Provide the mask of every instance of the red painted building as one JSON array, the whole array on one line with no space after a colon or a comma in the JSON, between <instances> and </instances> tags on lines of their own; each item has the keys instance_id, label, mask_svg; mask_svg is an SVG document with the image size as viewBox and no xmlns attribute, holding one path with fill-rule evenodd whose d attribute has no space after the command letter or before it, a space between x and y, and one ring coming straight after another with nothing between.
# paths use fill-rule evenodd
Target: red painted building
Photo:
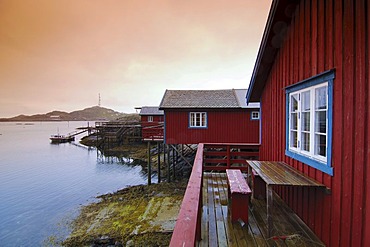
<instances>
[{"instance_id":1,"label":"red painted building","mask_svg":"<svg viewBox=\"0 0 370 247\"><path fill-rule=\"evenodd\" d=\"M305 189L280 188L276 190L290 206L322 240L328 246L370 246L370 131L369 127L370 41L370 3L366 0L274 0L272 5L259 51L247 97L248 102L261 102L261 136L260 159L284 161L325 185L332 190L330 196L321 190Z\"/></svg>"},{"instance_id":2,"label":"red painted building","mask_svg":"<svg viewBox=\"0 0 370 247\"><path fill-rule=\"evenodd\" d=\"M164 112L157 107L149 106L142 106L139 114L141 117L142 135L142 139L145 141L158 141L163 140L164 124Z\"/></svg>"},{"instance_id":3,"label":"red painted building","mask_svg":"<svg viewBox=\"0 0 370 247\"><path fill-rule=\"evenodd\" d=\"M164 110L165 118L165 140L166 144L185 144L212 143L243 143L241 142L255 143L259 143L259 103L254 103L247 105L245 101L246 89L232 89L228 90L166 90L159 108Z\"/></svg>"}]
</instances>

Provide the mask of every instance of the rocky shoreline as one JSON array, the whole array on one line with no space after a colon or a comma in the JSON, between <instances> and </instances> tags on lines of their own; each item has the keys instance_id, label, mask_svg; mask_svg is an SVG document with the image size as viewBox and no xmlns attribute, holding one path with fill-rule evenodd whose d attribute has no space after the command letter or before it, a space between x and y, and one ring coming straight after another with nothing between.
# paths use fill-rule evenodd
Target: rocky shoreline
<instances>
[{"instance_id":1,"label":"rocky shoreline","mask_svg":"<svg viewBox=\"0 0 370 247\"><path fill-rule=\"evenodd\" d=\"M172 233L181 204L184 193L187 185L187 180L177 182L135 186L118 191L116 193L99 196L100 201L86 206L82 207L80 215L72 223L72 234L60 245L69 247L72 246L168 246L171 238Z\"/></svg>"},{"instance_id":2,"label":"rocky shoreline","mask_svg":"<svg viewBox=\"0 0 370 247\"><path fill-rule=\"evenodd\" d=\"M171 237L187 184L187 179L182 179L169 183L166 182L158 184L133 186L118 191L114 193L98 196L98 202L81 207L79 216L70 223L71 234L64 240L59 240L54 236L49 237L46 244L48 245L72 247L70 246L168 246L170 242ZM147 145L140 143L135 144L123 145L108 150L104 150L104 153L118 157L129 157L137 161L146 171ZM90 146L94 146L94 138L86 138L80 143ZM157 160L153 156L153 171L155 172L157 165Z\"/></svg>"}]
</instances>

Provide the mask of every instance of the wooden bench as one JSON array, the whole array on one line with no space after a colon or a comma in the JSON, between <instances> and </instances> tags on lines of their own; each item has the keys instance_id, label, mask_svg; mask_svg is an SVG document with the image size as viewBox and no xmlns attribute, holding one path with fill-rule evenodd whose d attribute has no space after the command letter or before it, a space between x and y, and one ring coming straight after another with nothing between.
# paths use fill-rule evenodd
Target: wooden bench
<instances>
[{"instance_id":1,"label":"wooden bench","mask_svg":"<svg viewBox=\"0 0 370 247\"><path fill-rule=\"evenodd\" d=\"M248 208L249 204L250 196L252 192L247 183L240 170L236 169L226 169L226 172L228 180L228 184L229 198L231 198L231 218L232 222L236 221L241 220L245 223L249 222L248 221Z\"/></svg>"}]
</instances>

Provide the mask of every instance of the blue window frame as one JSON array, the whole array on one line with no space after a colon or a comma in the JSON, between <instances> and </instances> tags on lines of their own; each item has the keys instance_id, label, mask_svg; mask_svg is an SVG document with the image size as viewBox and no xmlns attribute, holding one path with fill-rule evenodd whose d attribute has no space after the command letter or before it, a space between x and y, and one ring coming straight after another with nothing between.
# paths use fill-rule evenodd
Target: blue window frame
<instances>
[{"instance_id":1,"label":"blue window frame","mask_svg":"<svg viewBox=\"0 0 370 247\"><path fill-rule=\"evenodd\" d=\"M333 69L290 86L286 88L286 155L304 163L330 175L333 175L333 169L331 165L332 141L332 116L333 94L333 82L335 73Z\"/></svg>"},{"instance_id":2,"label":"blue window frame","mask_svg":"<svg viewBox=\"0 0 370 247\"><path fill-rule=\"evenodd\" d=\"M190 112L189 115L189 128L207 128L207 113L205 112Z\"/></svg>"}]
</instances>

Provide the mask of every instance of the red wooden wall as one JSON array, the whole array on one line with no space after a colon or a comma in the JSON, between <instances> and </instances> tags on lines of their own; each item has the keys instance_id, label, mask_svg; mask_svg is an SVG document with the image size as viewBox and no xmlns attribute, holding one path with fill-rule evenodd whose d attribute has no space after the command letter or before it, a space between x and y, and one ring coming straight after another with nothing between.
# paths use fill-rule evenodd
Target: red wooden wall
<instances>
[{"instance_id":1,"label":"red wooden wall","mask_svg":"<svg viewBox=\"0 0 370 247\"><path fill-rule=\"evenodd\" d=\"M150 116L144 115L141 116L141 121L144 127L145 126L152 126L153 124L156 125L159 123L163 123L164 121L164 116L162 115L155 115L151 116L153 117L153 122L148 122L148 117Z\"/></svg>"},{"instance_id":2,"label":"red wooden wall","mask_svg":"<svg viewBox=\"0 0 370 247\"><path fill-rule=\"evenodd\" d=\"M165 110L165 138L167 144L197 144L202 142L205 143L259 143L259 120L250 120L250 110L245 109L233 110L226 110L228 111L206 110L196 110L200 112L207 112L208 124L208 128L189 128L189 111L183 111Z\"/></svg>"},{"instance_id":3,"label":"red wooden wall","mask_svg":"<svg viewBox=\"0 0 370 247\"><path fill-rule=\"evenodd\" d=\"M369 139L370 135L369 118L370 28L370 2L365 0L301 0L281 48L276 58L261 98L262 124L262 134L260 156L261 160L282 160L328 186L332 189L332 195L327 195L319 190L305 189L294 189L280 188L279 192L286 201L328 246L370 246L370 154ZM336 69L334 82L333 109L333 132L332 165L334 169L334 176L332 177L284 155L285 149L285 87L330 69Z\"/></svg>"},{"instance_id":4,"label":"red wooden wall","mask_svg":"<svg viewBox=\"0 0 370 247\"><path fill-rule=\"evenodd\" d=\"M148 122L148 115L142 115L141 117L142 135L143 139L155 139L162 138L163 140L163 132L164 116L162 115L153 115L153 120L152 122Z\"/></svg>"}]
</instances>

